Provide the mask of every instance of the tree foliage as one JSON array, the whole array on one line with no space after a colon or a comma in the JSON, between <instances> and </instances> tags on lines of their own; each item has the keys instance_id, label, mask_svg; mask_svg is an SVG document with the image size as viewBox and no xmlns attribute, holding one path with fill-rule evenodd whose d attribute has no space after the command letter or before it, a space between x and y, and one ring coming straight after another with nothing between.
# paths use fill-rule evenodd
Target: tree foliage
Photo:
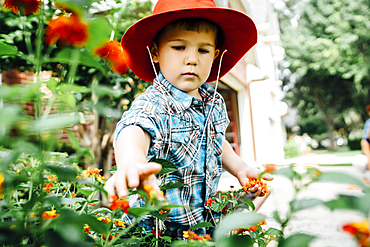
<instances>
[{"instance_id":1,"label":"tree foliage","mask_svg":"<svg viewBox=\"0 0 370 247\"><path fill-rule=\"evenodd\" d=\"M287 98L293 107L298 108L301 118L319 112L327 126L329 134L334 130L336 119L341 120L348 117L348 112L355 112L361 115L363 122L367 117L364 107L370 102L369 97L370 83L370 65L369 61L370 49L370 37L368 33L370 25L369 7L370 1L366 0L353 1L347 0L317 0L299 1L285 0L276 5L280 9L279 14L283 45L286 51L287 66L282 65L284 78L285 89L289 88ZM347 132L351 131L351 126L341 126L346 128Z\"/></svg>"}]
</instances>

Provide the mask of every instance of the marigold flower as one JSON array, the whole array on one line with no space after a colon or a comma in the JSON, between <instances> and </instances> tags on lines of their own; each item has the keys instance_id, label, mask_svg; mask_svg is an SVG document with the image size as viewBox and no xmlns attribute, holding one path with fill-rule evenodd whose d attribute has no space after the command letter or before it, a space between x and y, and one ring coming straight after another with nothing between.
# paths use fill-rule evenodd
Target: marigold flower
<instances>
[{"instance_id":1,"label":"marigold flower","mask_svg":"<svg viewBox=\"0 0 370 247\"><path fill-rule=\"evenodd\" d=\"M47 45L51 45L57 42L61 44L69 45L74 46L84 46L88 39L88 24L82 21L82 20L77 14L73 14L69 16L59 16L49 22L48 26L45 32L46 35L45 42Z\"/></svg>"},{"instance_id":2,"label":"marigold flower","mask_svg":"<svg viewBox=\"0 0 370 247\"><path fill-rule=\"evenodd\" d=\"M83 227L83 230L88 233L91 234L91 233L89 225L85 224Z\"/></svg>"},{"instance_id":3,"label":"marigold flower","mask_svg":"<svg viewBox=\"0 0 370 247\"><path fill-rule=\"evenodd\" d=\"M50 210L52 211L47 211L43 212L42 217L42 218L47 219L51 219L56 218L60 215L56 213L56 210Z\"/></svg>"},{"instance_id":4,"label":"marigold flower","mask_svg":"<svg viewBox=\"0 0 370 247\"><path fill-rule=\"evenodd\" d=\"M369 247L370 245L370 239L369 222L366 220L365 220L358 222L354 222L347 224L342 227L343 230L350 233L352 235L353 235L356 240L361 247Z\"/></svg>"},{"instance_id":5,"label":"marigold flower","mask_svg":"<svg viewBox=\"0 0 370 247\"><path fill-rule=\"evenodd\" d=\"M50 188L54 187L54 184L50 182L50 183L45 184L44 187L46 190L47 194L50 194Z\"/></svg>"},{"instance_id":6,"label":"marigold flower","mask_svg":"<svg viewBox=\"0 0 370 247\"><path fill-rule=\"evenodd\" d=\"M215 203L215 200L210 198L206 200L205 205L206 206L210 207L211 206L214 201Z\"/></svg>"},{"instance_id":7,"label":"marigold flower","mask_svg":"<svg viewBox=\"0 0 370 247\"><path fill-rule=\"evenodd\" d=\"M118 196L116 195L114 195L112 199L113 199L113 201L110 207L110 209L114 211L115 210L119 208L121 208L127 215L128 213L128 211L130 207L129 202L123 199L118 199Z\"/></svg>"},{"instance_id":8,"label":"marigold flower","mask_svg":"<svg viewBox=\"0 0 370 247\"><path fill-rule=\"evenodd\" d=\"M149 230L149 233L154 233L152 234L156 237L154 238L157 238L156 231L157 230L153 228L150 232ZM162 235L161 231L158 230L158 237L161 237Z\"/></svg>"},{"instance_id":9,"label":"marigold flower","mask_svg":"<svg viewBox=\"0 0 370 247\"><path fill-rule=\"evenodd\" d=\"M228 209L228 208L226 205L222 210L222 214L225 215L227 215Z\"/></svg>"},{"instance_id":10,"label":"marigold flower","mask_svg":"<svg viewBox=\"0 0 370 247\"><path fill-rule=\"evenodd\" d=\"M57 179L56 175L50 175L52 176L48 176L48 180L56 181Z\"/></svg>"},{"instance_id":11,"label":"marigold flower","mask_svg":"<svg viewBox=\"0 0 370 247\"><path fill-rule=\"evenodd\" d=\"M126 227L125 222L121 220L115 219L114 218L114 222L117 227Z\"/></svg>"},{"instance_id":12,"label":"marigold flower","mask_svg":"<svg viewBox=\"0 0 370 247\"><path fill-rule=\"evenodd\" d=\"M4 184L4 177L2 173L0 173L0 195L2 193L2 189Z\"/></svg>"},{"instance_id":13,"label":"marigold flower","mask_svg":"<svg viewBox=\"0 0 370 247\"><path fill-rule=\"evenodd\" d=\"M34 14L38 13L38 10L41 5L41 0L5 0L4 3L4 8L7 9L11 9L13 13L18 14L19 10L20 10L26 15Z\"/></svg>"},{"instance_id":14,"label":"marigold flower","mask_svg":"<svg viewBox=\"0 0 370 247\"><path fill-rule=\"evenodd\" d=\"M113 240L114 237L111 235L109 235L108 240L109 241ZM103 239L105 240L107 237L106 235L103 235L102 238Z\"/></svg>"},{"instance_id":15,"label":"marigold flower","mask_svg":"<svg viewBox=\"0 0 370 247\"><path fill-rule=\"evenodd\" d=\"M99 175L99 174L102 170L103 169L94 168L92 171L89 166L86 171L86 175L87 177L92 176L95 174L95 175Z\"/></svg>"},{"instance_id":16,"label":"marigold flower","mask_svg":"<svg viewBox=\"0 0 370 247\"><path fill-rule=\"evenodd\" d=\"M205 239L209 241L213 240L212 239L212 238L209 234L205 234L204 236L204 240Z\"/></svg>"},{"instance_id":17,"label":"marigold flower","mask_svg":"<svg viewBox=\"0 0 370 247\"><path fill-rule=\"evenodd\" d=\"M71 193L71 197L73 198L77 195L75 193Z\"/></svg>"},{"instance_id":18,"label":"marigold flower","mask_svg":"<svg viewBox=\"0 0 370 247\"><path fill-rule=\"evenodd\" d=\"M127 55L124 51L121 45L115 40L114 40L106 42L99 47L95 49L94 53L100 57L101 58L111 63L111 67L113 71L119 74L125 74L128 72L127 59Z\"/></svg>"},{"instance_id":19,"label":"marigold flower","mask_svg":"<svg viewBox=\"0 0 370 247\"><path fill-rule=\"evenodd\" d=\"M97 220L101 221L107 224L108 223L112 221L108 218L99 217L98 219L97 217Z\"/></svg>"},{"instance_id":20,"label":"marigold flower","mask_svg":"<svg viewBox=\"0 0 370 247\"><path fill-rule=\"evenodd\" d=\"M204 237L202 236L198 236L195 232L188 230L190 231L183 231L183 237L186 239L191 240L195 240L202 241L211 240L211 238L207 233ZM206 236L207 235L209 236Z\"/></svg>"},{"instance_id":21,"label":"marigold flower","mask_svg":"<svg viewBox=\"0 0 370 247\"><path fill-rule=\"evenodd\" d=\"M255 186L257 186L261 188L261 196L263 196L268 193L269 190L268 189L267 184L263 182L263 181L259 179L252 178L245 184L247 185L242 187L245 192L246 193L247 193L249 188L251 188Z\"/></svg>"}]
</instances>

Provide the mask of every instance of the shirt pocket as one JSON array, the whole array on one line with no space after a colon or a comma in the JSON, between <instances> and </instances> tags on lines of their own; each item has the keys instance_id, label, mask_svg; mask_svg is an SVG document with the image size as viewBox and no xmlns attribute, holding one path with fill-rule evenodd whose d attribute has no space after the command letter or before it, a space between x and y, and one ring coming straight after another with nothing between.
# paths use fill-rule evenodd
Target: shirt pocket
<instances>
[{"instance_id":1,"label":"shirt pocket","mask_svg":"<svg viewBox=\"0 0 370 247\"><path fill-rule=\"evenodd\" d=\"M221 121L214 123L214 149L215 155L220 156L222 153L222 148L225 138L225 134L226 128L225 123L224 121Z\"/></svg>"},{"instance_id":2,"label":"shirt pocket","mask_svg":"<svg viewBox=\"0 0 370 247\"><path fill-rule=\"evenodd\" d=\"M191 165L193 159L197 159L198 158L193 156L197 155L197 151L199 146L199 140L200 130L199 126L193 126L189 127L174 128L171 130L170 137L171 141L170 146L170 155L169 153L170 161L173 163L179 168L185 168Z\"/></svg>"}]
</instances>

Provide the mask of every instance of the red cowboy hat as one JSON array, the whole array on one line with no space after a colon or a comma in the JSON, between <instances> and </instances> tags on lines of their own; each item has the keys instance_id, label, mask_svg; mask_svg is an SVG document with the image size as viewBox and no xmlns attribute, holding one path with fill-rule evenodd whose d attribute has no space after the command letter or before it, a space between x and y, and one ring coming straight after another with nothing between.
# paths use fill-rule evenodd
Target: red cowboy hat
<instances>
[{"instance_id":1,"label":"red cowboy hat","mask_svg":"<svg viewBox=\"0 0 370 247\"><path fill-rule=\"evenodd\" d=\"M151 43L156 34L165 26L174 21L185 18L203 18L217 23L223 31L225 39L219 48L221 53L227 48L227 52L223 57L220 75L220 78L232 69L236 64L257 42L257 31L254 23L248 16L241 12L226 8L218 8L213 0L158 0L151 15L138 21L127 30L123 36L121 42L122 47L128 53L127 62L130 69L141 79L147 81L152 82L155 76L148 51L146 47L151 45ZM217 77L218 67L219 66L213 66L207 82L216 81ZM219 64L220 54L214 62L215 65ZM157 63L156 65L157 72L159 69Z\"/></svg>"}]
</instances>

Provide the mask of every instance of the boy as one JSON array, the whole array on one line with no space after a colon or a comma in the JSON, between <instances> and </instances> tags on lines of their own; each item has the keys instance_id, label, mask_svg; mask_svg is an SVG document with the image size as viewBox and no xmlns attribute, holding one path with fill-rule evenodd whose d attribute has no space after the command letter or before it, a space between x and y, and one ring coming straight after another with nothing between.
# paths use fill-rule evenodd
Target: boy
<instances>
[{"instance_id":1,"label":"boy","mask_svg":"<svg viewBox=\"0 0 370 247\"><path fill-rule=\"evenodd\" d=\"M256 42L257 33L253 21L242 13L229 9L217 8L213 0L158 0L151 16L141 20L128 29L121 41L123 48L128 54L128 66L142 80L153 81L153 85L135 100L129 111L125 113L117 126L114 144L116 152L117 171L106 183L105 187L110 197L117 193L120 198L128 195L127 189L149 184L159 192L158 182L153 174L161 169L159 164L146 162L153 157L166 159L178 166L178 171L171 173L166 179L165 183L172 181L180 182L190 185L165 191L165 198L171 204L185 205L185 208L172 208L164 224L180 239L183 231L198 223L210 220L204 207L204 202L215 194L223 168L238 178L241 184L245 185L249 178L257 178L259 173L256 169L248 167L235 153L230 145L225 139L225 131L229 122L223 98L207 82L216 81L230 70ZM258 197L261 193L261 188L250 188L251 194ZM130 203L135 206L140 206L140 201L131 198ZM154 226L150 219L146 221L146 226ZM205 234L204 229L200 229L197 234Z\"/></svg>"}]
</instances>

